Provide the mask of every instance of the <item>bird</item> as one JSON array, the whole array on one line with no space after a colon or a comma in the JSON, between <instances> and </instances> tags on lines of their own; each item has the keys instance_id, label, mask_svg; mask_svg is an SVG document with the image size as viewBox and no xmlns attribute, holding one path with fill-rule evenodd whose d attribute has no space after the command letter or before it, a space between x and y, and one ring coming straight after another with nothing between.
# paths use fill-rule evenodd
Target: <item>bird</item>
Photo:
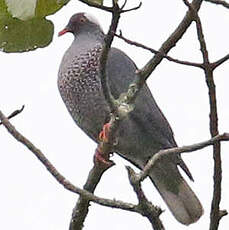
<instances>
[{"instance_id":1,"label":"bird","mask_svg":"<svg viewBox=\"0 0 229 230\"><path fill-rule=\"evenodd\" d=\"M59 69L57 83L60 94L66 107L76 124L92 139L98 143L99 141L99 135L104 125L109 121L111 110L105 98L101 83L100 57L105 43L105 34L98 20L92 15L85 12L81 12L73 15L70 19L67 25L58 35L60 36L68 32L73 34L74 40L63 56ZM154 154L163 149L177 147L173 132L166 118L157 104L151 92L146 83L145 83L141 89L135 101L133 110L128 114L126 118L120 121L116 135L117 141L113 151L142 170L147 162ZM193 180L192 176L186 165L179 155L175 154L162 158L151 170L148 175L173 215L181 224L188 225L194 223L203 215L203 209L201 203L181 174L178 167L184 170L190 179ZM129 85L138 77L136 73L138 69L134 61L119 49L111 47L108 54L106 68L107 84L112 95L116 100L123 93L127 91Z\"/></svg>"}]
</instances>

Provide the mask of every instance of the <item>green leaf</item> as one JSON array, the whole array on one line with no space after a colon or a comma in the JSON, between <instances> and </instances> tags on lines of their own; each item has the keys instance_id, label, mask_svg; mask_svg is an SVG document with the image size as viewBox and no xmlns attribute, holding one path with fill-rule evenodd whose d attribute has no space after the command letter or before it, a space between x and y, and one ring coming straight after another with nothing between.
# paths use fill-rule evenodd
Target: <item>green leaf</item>
<instances>
[{"instance_id":1,"label":"green leaf","mask_svg":"<svg viewBox=\"0 0 229 230\"><path fill-rule=\"evenodd\" d=\"M7 7L5 3L5 0L0 0L0 17L7 16L5 15L10 15L8 11L7 12Z\"/></svg>"},{"instance_id":2,"label":"green leaf","mask_svg":"<svg viewBox=\"0 0 229 230\"><path fill-rule=\"evenodd\" d=\"M70 1L68 0L38 0L37 3L35 14L38 17L43 17L48 15L53 14Z\"/></svg>"},{"instance_id":3,"label":"green leaf","mask_svg":"<svg viewBox=\"0 0 229 230\"><path fill-rule=\"evenodd\" d=\"M0 20L0 49L5 52L23 52L33 50L37 48L44 47L48 45L52 40L53 35L54 27L52 22L43 18L35 18L25 21L20 20L15 18L7 17L9 18L5 17Z\"/></svg>"},{"instance_id":4,"label":"green leaf","mask_svg":"<svg viewBox=\"0 0 229 230\"><path fill-rule=\"evenodd\" d=\"M70 1L68 0L0 0L0 47L1 51L8 52L24 52L47 46L52 40L54 29L53 23L50 21L45 19L45 16L53 14Z\"/></svg>"}]
</instances>

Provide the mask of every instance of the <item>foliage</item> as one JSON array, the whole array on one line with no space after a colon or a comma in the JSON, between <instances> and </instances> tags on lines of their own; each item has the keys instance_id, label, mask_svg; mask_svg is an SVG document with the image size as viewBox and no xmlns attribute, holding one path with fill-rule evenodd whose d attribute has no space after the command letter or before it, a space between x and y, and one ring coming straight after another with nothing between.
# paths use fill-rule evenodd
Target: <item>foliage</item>
<instances>
[{"instance_id":1,"label":"foliage","mask_svg":"<svg viewBox=\"0 0 229 230\"><path fill-rule=\"evenodd\" d=\"M0 0L0 49L5 52L23 52L33 50L37 48L44 47L48 45L52 40L54 29L53 23L45 18L48 15L53 14L70 1L68 0L48 0L50 1L42 0Z\"/></svg>"}]
</instances>

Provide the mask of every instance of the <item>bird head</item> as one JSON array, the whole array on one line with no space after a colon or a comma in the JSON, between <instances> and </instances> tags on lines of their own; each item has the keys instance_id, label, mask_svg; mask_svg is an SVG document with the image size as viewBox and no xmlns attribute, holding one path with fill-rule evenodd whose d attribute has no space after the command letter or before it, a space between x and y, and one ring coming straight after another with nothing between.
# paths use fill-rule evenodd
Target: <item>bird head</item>
<instances>
[{"instance_id":1,"label":"bird head","mask_svg":"<svg viewBox=\"0 0 229 230\"><path fill-rule=\"evenodd\" d=\"M87 13L76 13L78 14L74 14L70 19L67 25L63 30L58 33L58 36L62 36L64 34L68 32L72 33L76 36L81 33L84 32L90 32L94 30L98 30L102 31L102 29L99 23L95 17Z\"/></svg>"}]
</instances>

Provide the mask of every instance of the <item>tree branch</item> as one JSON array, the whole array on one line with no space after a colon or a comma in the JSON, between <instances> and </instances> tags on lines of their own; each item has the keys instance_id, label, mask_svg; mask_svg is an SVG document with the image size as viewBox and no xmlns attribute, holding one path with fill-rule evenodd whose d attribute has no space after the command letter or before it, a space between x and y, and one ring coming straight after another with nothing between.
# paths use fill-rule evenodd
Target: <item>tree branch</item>
<instances>
[{"instance_id":1,"label":"tree branch","mask_svg":"<svg viewBox=\"0 0 229 230\"><path fill-rule=\"evenodd\" d=\"M229 3L225 2L227 1L219 0L205 0L206 2L210 2L215 4L224 6L224 7L229 9Z\"/></svg>"},{"instance_id":2,"label":"tree branch","mask_svg":"<svg viewBox=\"0 0 229 230\"><path fill-rule=\"evenodd\" d=\"M113 6L114 10L113 9L111 24L109 28L109 30L105 38L105 43L100 59L100 64L101 80L102 88L104 96L112 112L116 111L117 109L115 105L114 99L110 92L107 82L106 71L106 66L108 54L110 47L113 41L115 31L116 31L120 17L120 9L117 3L116 2Z\"/></svg>"},{"instance_id":3,"label":"tree branch","mask_svg":"<svg viewBox=\"0 0 229 230\"><path fill-rule=\"evenodd\" d=\"M138 206L133 204L115 200L101 198L89 192L74 185L70 182L62 175L58 172L58 171L39 149L29 140L16 130L15 128L9 121L1 111L0 112L0 120L2 121L3 125L13 137L27 147L38 159L46 168L59 183L64 186L64 188L74 193L82 195L85 198L98 204L109 207L121 209L134 212L141 213ZM89 190L93 190L93 185L87 185L86 183L85 187L89 188ZM89 175L89 179L90 181L90 177Z\"/></svg>"},{"instance_id":4,"label":"tree branch","mask_svg":"<svg viewBox=\"0 0 229 230\"><path fill-rule=\"evenodd\" d=\"M20 108L22 109L16 110L10 114L7 118L8 119L10 119L16 116L21 113L24 109L25 106L24 105ZM0 122L0 126L1 125L4 123Z\"/></svg>"},{"instance_id":5,"label":"tree branch","mask_svg":"<svg viewBox=\"0 0 229 230\"><path fill-rule=\"evenodd\" d=\"M57 170L39 149L35 146L25 137L15 129L15 128L0 110L0 119L5 127L13 137L27 147L40 161L52 175L60 184L64 186L64 188L74 193L78 194L82 196L78 201L76 208L73 212L72 220L70 225L70 229L81 229L84 219L84 214L86 217L88 207L87 202L91 201L96 203L107 207L116 208L124 210L138 213L149 218L146 214L146 212L141 205L136 205L117 200L106 199L96 196L89 191L94 191L95 188L100 179L100 178L104 171L109 168L101 169L100 166L95 165L91 171L89 176L87 182L84 187L86 189L81 189L70 182L63 176ZM155 220L155 216L158 215L158 208L156 213L151 213L154 217ZM78 212L83 211L83 216ZM77 219L79 216L83 219ZM87 189L88 191L84 190Z\"/></svg>"},{"instance_id":6,"label":"tree branch","mask_svg":"<svg viewBox=\"0 0 229 230\"><path fill-rule=\"evenodd\" d=\"M200 44L200 49L202 54L204 65L205 78L208 89L210 109L210 132L212 137L218 135L218 119L217 108L216 93L216 89L214 80L213 71L209 60L207 47L202 27L202 24L197 12L189 3L187 0L183 0L186 6L188 6L190 11L192 12L193 18L195 20L198 39ZM213 146L214 170L214 182L213 197L211 206L210 223L210 230L218 230L219 222L221 218L220 213L220 207L219 207L221 199L221 189L222 175L221 152L221 147L220 142L216 142Z\"/></svg>"},{"instance_id":7,"label":"tree branch","mask_svg":"<svg viewBox=\"0 0 229 230\"><path fill-rule=\"evenodd\" d=\"M141 5L141 3L138 7L126 10L123 10L126 4L126 0L123 5L124 6L119 7L118 3L115 1L113 1L113 7L111 8L112 16L111 24L108 32L105 38L105 43L100 59L100 73L101 73L100 77L101 81L102 89L105 99L109 106L111 111L110 126L107 141L100 141L96 150L95 159L95 166L99 164L101 165L97 167L90 171L89 177L84 187L84 189L93 193L104 171L111 167L113 164L113 162L109 161L109 155L112 150L113 144L115 140L115 134L118 128L119 121L116 117L117 112L118 108L113 97L110 92L107 82L106 71L106 66L109 50L113 40L115 32L117 28L121 13L127 12L138 9ZM80 196L75 207L73 211L72 217L70 225L70 230L78 230L82 229L84 221L88 213L89 200L84 197ZM98 154L107 160L108 164L100 162L96 159L97 154ZM94 177L98 174L98 178L94 182L92 187L91 185L91 181L90 177ZM105 169L100 171L100 166Z\"/></svg>"},{"instance_id":8,"label":"tree branch","mask_svg":"<svg viewBox=\"0 0 229 230\"><path fill-rule=\"evenodd\" d=\"M149 172L154 166L157 162L158 161L165 156L167 156L170 154L178 154L196 151L204 148L208 146L213 145L222 141L229 141L229 133L223 133L225 134L215 136L209 140L195 144L181 147L178 147L161 150L157 153L148 161L143 170L139 173L138 180L141 181L142 181L147 177Z\"/></svg>"},{"instance_id":9,"label":"tree branch","mask_svg":"<svg viewBox=\"0 0 229 230\"><path fill-rule=\"evenodd\" d=\"M106 101L107 101L111 109L112 114L111 114L109 135L108 136L108 140L105 142L100 142L98 148L104 156L105 155L109 154L115 139L115 134L120 120L119 112L120 108L120 104L124 105L128 107L129 104L133 103L139 91L143 85L147 76L143 74L142 70L137 73L140 77L134 82L129 86L128 91L123 98L119 98L116 104L110 93L106 80L106 62L109 49L111 44L113 40L113 37L117 28L118 23L120 16L120 9L116 1L113 1L113 5L114 9L112 15L112 22L105 40L106 42L101 58L101 81ZM180 25L177 29L163 45L162 48L159 52L161 53L165 53L164 50L168 52L182 36L183 34L191 23L191 19L190 12L188 12ZM157 58L153 57L153 63L158 62L155 66L159 64L158 60L162 60L162 56L158 53ZM193 4L198 10L202 1L193 0ZM129 112L127 108L127 113ZM115 119L118 117L119 119ZM174 43L170 42L173 41Z\"/></svg>"},{"instance_id":10,"label":"tree branch","mask_svg":"<svg viewBox=\"0 0 229 230\"><path fill-rule=\"evenodd\" d=\"M222 64L226 61L229 60L229 54L226 55L220 59L213 63L211 63L211 66L212 70L213 70Z\"/></svg>"},{"instance_id":11,"label":"tree branch","mask_svg":"<svg viewBox=\"0 0 229 230\"><path fill-rule=\"evenodd\" d=\"M89 210L88 211L90 200L88 199L84 196L80 195L80 196L73 211L71 220L69 230L80 230L83 228L83 224L87 215ZM85 185L84 185L83 189L93 194L104 172L112 166L114 165L109 164L111 165L101 164L97 164L100 162L96 162L90 172Z\"/></svg>"},{"instance_id":12,"label":"tree branch","mask_svg":"<svg viewBox=\"0 0 229 230\"><path fill-rule=\"evenodd\" d=\"M181 22L175 30L162 45L158 52L160 52L164 54L167 54L176 44L181 38L184 34L191 24L193 20L192 13L189 9L185 16ZM150 75L161 61L162 61L163 57L159 54L156 54L139 72L139 76L147 80ZM191 4L194 9L198 11L203 1L204 0L193 0Z\"/></svg>"},{"instance_id":13,"label":"tree branch","mask_svg":"<svg viewBox=\"0 0 229 230\"><path fill-rule=\"evenodd\" d=\"M112 7L108 7L94 2L89 0L77 0L79 1L86 4L87 5L91 7L92 7L106 11L111 13L115 13L113 12L115 11L113 6L115 5L115 4L118 5L118 1L112 1L113 3L113 5ZM119 9L119 14L124 13L136 10L140 8L142 4L142 2L138 2L140 3L135 7L128 9L124 9L125 6L127 1L125 1L123 5Z\"/></svg>"},{"instance_id":14,"label":"tree branch","mask_svg":"<svg viewBox=\"0 0 229 230\"><path fill-rule=\"evenodd\" d=\"M189 10L180 24L174 32L164 43L161 48L157 51L135 42L129 40L121 36L122 39L131 44L141 47L150 51L156 55L140 70L136 73L140 75L138 82L133 82L129 87L125 99L121 101L127 104L133 103L136 97L138 92L146 80L163 58L180 64L203 68L205 72L206 80L209 90L209 98L211 106L210 119L210 131L213 138L208 141L190 146L162 150L153 156L144 169L138 176L136 181L136 174L128 168L129 175L131 183L137 195L139 201L138 205L113 200L105 199L92 195L102 175L111 165L103 168L95 163L94 167L90 172L88 179L83 189L78 188L65 179L48 160L41 151L34 146L30 141L23 136L13 127L5 116L0 112L0 118L1 122L15 138L26 146L45 166L50 173L55 177L57 181L70 191L81 195L74 210L70 226L70 230L82 229L83 223L88 211L89 202L92 201L101 205L136 212L147 217L155 229L164 229L159 217L161 210L151 204L146 198L141 188L140 182L146 177L149 171L162 156L175 153L191 152L205 147L209 145L214 145L215 172L214 177L214 196L216 200L213 199L212 207L211 228L213 230L218 226L220 218L226 214L226 210L220 211L219 208L220 196L221 190L216 188L217 185L220 188L221 178L221 170L220 149L220 141L229 141L229 134L218 135L217 112L215 90L213 75L213 69L217 67L224 62L229 59L229 54L214 63L209 62L207 49L202 30L202 26L197 13L202 2L201 0L194 0L191 5L185 0L183 1L189 6ZM120 103L117 105L109 91L107 86L105 69L107 57L120 17L121 13L127 12L138 9L141 5L131 9L124 10L125 2L122 8L118 6L117 1L113 1L113 7L108 7L89 2L85 0L79 0L89 5L112 13L112 22L106 37L106 44L101 59L102 84L106 99L110 107L112 112L116 112L111 117L111 128L108 142L101 142L98 148L107 154L111 150L119 120L116 119L116 114L120 108ZM195 63L178 60L166 55L169 51L178 41L183 35L194 19L196 22L197 30L204 62L204 64ZM23 109L14 112L8 118L15 116L23 110ZM213 223L213 219L217 216L218 223ZM193 17L193 11L196 16Z\"/></svg>"},{"instance_id":15,"label":"tree branch","mask_svg":"<svg viewBox=\"0 0 229 230\"><path fill-rule=\"evenodd\" d=\"M114 7L109 7L102 5L99 4L92 1L86 0L77 0L79 1L86 4L87 5L91 7L92 7L103 10L109 12L111 12L112 14L113 8Z\"/></svg>"},{"instance_id":16,"label":"tree branch","mask_svg":"<svg viewBox=\"0 0 229 230\"><path fill-rule=\"evenodd\" d=\"M96 168L96 164L91 171L89 176L87 182L84 187L86 189L81 189L75 186L59 173L55 167L51 163L39 149L31 143L28 139L18 132L15 128L4 115L0 110L0 119L5 127L13 137L27 147L41 162L57 181L61 184L68 190L74 193L80 194L83 197L78 201L78 205L84 210L85 206L80 202L86 202L91 201L104 206L109 207L116 208L124 210L138 213L145 216L156 224L160 223L160 219L155 219L161 211L157 207L153 206L149 209L153 212L149 213L144 207L146 207L140 203L137 205L116 200L105 199L94 195L89 191L94 191L97 184L100 179L100 175L107 169L103 169L100 167ZM141 181L147 176L148 172L155 162L165 155L175 153L179 154L179 153L195 151L197 150L221 141L229 141L229 133L224 133L226 134L219 135L207 141L192 145L188 146L180 147L164 150L162 150L156 154L154 156L147 164L142 172L138 176L138 180ZM74 216L79 214L74 209L73 214L73 221L71 222L70 229L76 224ZM138 189L136 195L139 197L141 194ZM226 211L222 211L222 215L220 216L226 215ZM79 219L78 226L80 226L80 220ZM95 176L96 173L99 176ZM84 190L87 189L88 191Z\"/></svg>"},{"instance_id":17,"label":"tree branch","mask_svg":"<svg viewBox=\"0 0 229 230\"><path fill-rule=\"evenodd\" d=\"M122 102L121 104L129 105L129 104L133 103L137 96L140 90L145 83L145 82L152 72L162 60L163 58L162 54L166 55L169 51L171 49L175 46L177 42L183 35L191 24L193 20L191 11L189 10L186 14L186 15L176 29L170 36L162 45L158 52L144 67L136 72L138 76L129 86L127 94L123 97L125 99L122 101L120 97L118 100ZM191 5L198 11L203 0L193 0L193 1Z\"/></svg>"},{"instance_id":18,"label":"tree branch","mask_svg":"<svg viewBox=\"0 0 229 230\"><path fill-rule=\"evenodd\" d=\"M137 196L139 204L138 204L142 211L142 215L147 217L153 228L153 229L158 230L163 230L165 229L159 217L161 215L162 211L160 207L155 206L149 201L147 199L141 187L141 183L138 179L138 176L131 167L127 166L126 168L128 172L128 175L130 183L132 186Z\"/></svg>"},{"instance_id":19,"label":"tree branch","mask_svg":"<svg viewBox=\"0 0 229 230\"><path fill-rule=\"evenodd\" d=\"M120 30L120 34L115 34L115 36L121 39L127 43L131 45L135 45L134 46L142 48L151 52L152 53L160 55L161 57L173 62L180 64L185 65L201 68L203 68L203 65L200 63L195 63L187 61L183 61L181 60L175 59L152 48L146 46L142 44L128 39L124 37L121 31Z\"/></svg>"}]
</instances>

